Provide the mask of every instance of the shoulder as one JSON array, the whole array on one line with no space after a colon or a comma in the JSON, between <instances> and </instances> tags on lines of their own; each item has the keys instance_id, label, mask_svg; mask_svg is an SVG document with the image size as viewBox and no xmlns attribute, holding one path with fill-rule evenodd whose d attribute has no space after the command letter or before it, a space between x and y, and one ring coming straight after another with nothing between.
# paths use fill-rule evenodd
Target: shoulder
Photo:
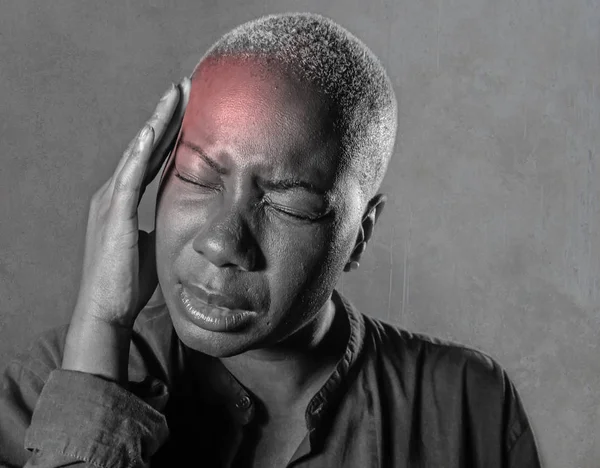
<instances>
[{"instance_id":1,"label":"shoulder","mask_svg":"<svg viewBox=\"0 0 600 468\"><path fill-rule=\"evenodd\" d=\"M25 348L12 353L0 376L0 465L24 466L31 455L24 447L24 441L40 396L53 371L61 368L65 342L69 325L61 324L36 335ZM166 375L164 362L168 360L169 352L165 350L170 339L169 316L165 306L163 310L148 308L143 310L135 324L130 351L130 380L136 381L147 370L154 370L160 377ZM159 394L155 401L161 400Z\"/></svg>"},{"instance_id":2,"label":"shoulder","mask_svg":"<svg viewBox=\"0 0 600 468\"><path fill-rule=\"evenodd\" d=\"M487 353L470 346L424 334L411 332L380 320L364 316L366 348L370 350L372 366L377 379L390 382L404 388L412 388L422 401L434 402L442 408L450 408L457 405L463 408L470 408L469 414L478 414L482 421L482 427L492 421L506 427L509 445L515 441L519 435L529 428L528 418L515 385L502 365Z\"/></svg>"},{"instance_id":3,"label":"shoulder","mask_svg":"<svg viewBox=\"0 0 600 468\"><path fill-rule=\"evenodd\" d=\"M476 399L482 398L490 402L501 403L507 394L514 391L512 383L503 366L486 352L464 344L420 333L414 333L383 321L365 316L365 337L371 344L367 347L372 350L374 358L388 368L394 370L393 375L397 378L404 380L408 378L418 379L422 385L428 385L444 391L450 394L459 392L469 398Z\"/></svg>"},{"instance_id":4,"label":"shoulder","mask_svg":"<svg viewBox=\"0 0 600 468\"><path fill-rule=\"evenodd\" d=\"M43 388L48 380L51 372L61 365L63 345L68 328L67 323L45 331L34 338L27 347L13 353L0 374L0 464L6 463L11 466L24 466L30 455L24 447L25 432L30 425L33 412Z\"/></svg>"},{"instance_id":5,"label":"shoulder","mask_svg":"<svg viewBox=\"0 0 600 468\"><path fill-rule=\"evenodd\" d=\"M64 348L64 344L68 329L68 324L61 324L36 334L26 347L13 354L6 367L5 374L9 373L22 379L26 378L42 385L47 379L51 371L61 366Z\"/></svg>"},{"instance_id":6,"label":"shoulder","mask_svg":"<svg viewBox=\"0 0 600 468\"><path fill-rule=\"evenodd\" d=\"M498 362L487 353L474 347L457 342L426 334L413 332L375 318L364 316L365 324L365 337L370 340L372 345L382 357L392 359L420 359L423 364L429 363L453 369L458 369L468 365L483 372L497 372L503 370Z\"/></svg>"},{"instance_id":7,"label":"shoulder","mask_svg":"<svg viewBox=\"0 0 600 468\"><path fill-rule=\"evenodd\" d=\"M66 323L51 328L37 334L26 347L13 353L4 369L4 378L9 377L20 380L26 380L40 388L47 380L52 370L57 369L61 367L67 333L70 325ZM168 358L172 337L172 325L166 305L145 307L140 313L135 323L130 354L130 358L134 365L134 374L140 366L157 359L161 355L163 361Z\"/></svg>"}]
</instances>

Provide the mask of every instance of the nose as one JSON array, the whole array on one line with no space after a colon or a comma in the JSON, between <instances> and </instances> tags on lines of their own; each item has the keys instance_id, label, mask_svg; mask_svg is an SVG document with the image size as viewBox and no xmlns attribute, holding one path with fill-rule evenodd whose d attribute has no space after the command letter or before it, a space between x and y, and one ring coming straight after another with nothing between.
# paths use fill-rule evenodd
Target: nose
<instances>
[{"instance_id":1,"label":"nose","mask_svg":"<svg viewBox=\"0 0 600 468\"><path fill-rule=\"evenodd\" d=\"M229 267L235 268L245 271L251 271L257 268L258 246L248 225L239 209L232 208L226 211L224 210L216 216L206 221L201 230L194 239L192 245L195 251L203 255L216 266L224 268Z\"/></svg>"}]
</instances>

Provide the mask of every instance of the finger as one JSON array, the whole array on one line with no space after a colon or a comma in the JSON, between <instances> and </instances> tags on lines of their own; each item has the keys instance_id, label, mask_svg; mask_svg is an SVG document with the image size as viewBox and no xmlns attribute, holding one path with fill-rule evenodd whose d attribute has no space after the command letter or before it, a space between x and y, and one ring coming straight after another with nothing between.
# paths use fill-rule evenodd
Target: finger
<instances>
[{"instance_id":1,"label":"finger","mask_svg":"<svg viewBox=\"0 0 600 468\"><path fill-rule=\"evenodd\" d=\"M154 131L151 126L145 125L130 156L115 179L112 196L110 211L113 215L120 217L124 216L130 219L136 216L140 193L142 186L145 170L152 153L153 142L154 138Z\"/></svg>"},{"instance_id":2,"label":"finger","mask_svg":"<svg viewBox=\"0 0 600 468\"><path fill-rule=\"evenodd\" d=\"M154 150L162 138L172 118L174 112L180 99L180 94L178 88L172 83L170 87L160 100L153 114L147 122L154 129L155 139L154 138L155 143Z\"/></svg>"},{"instance_id":3,"label":"finger","mask_svg":"<svg viewBox=\"0 0 600 468\"><path fill-rule=\"evenodd\" d=\"M139 139L141 132L145 129L142 127L135 136L128 144L124 152L123 152L113 173L109 180L109 189L111 189L117 174L121 171L124 165L128 158L134 150L135 146Z\"/></svg>"},{"instance_id":4,"label":"finger","mask_svg":"<svg viewBox=\"0 0 600 468\"><path fill-rule=\"evenodd\" d=\"M163 164L172 151L176 143L187 104L189 100L190 83L188 78L184 78L178 85L178 90L180 95L179 100L168 125L160 141L155 144L154 152L147 169L142 190L154 179L160 170Z\"/></svg>"},{"instance_id":5,"label":"finger","mask_svg":"<svg viewBox=\"0 0 600 468\"><path fill-rule=\"evenodd\" d=\"M164 120L169 121L179 99L179 94L176 90L173 83L164 94L158 103L151 117L146 123L153 127L155 134L154 142L157 142L164 131L166 124ZM121 158L113 174L113 179L122 169L134 149L142 130L142 128L133 140L131 140Z\"/></svg>"},{"instance_id":6,"label":"finger","mask_svg":"<svg viewBox=\"0 0 600 468\"><path fill-rule=\"evenodd\" d=\"M172 149L170 153L167 157L165 162L164 167L161 173L159 184L159 195L162 186L163 180L169 172L171 166L173 165L174 155L173 153L177 150L176 146L181 136L181 126L174 139ZM190 78L184 77L180 84L182 91L182 99L181 97L182 104L181 111L182 117L182 121L189 102L191 87L191 83Z\"/></svg>"}]
</instances>

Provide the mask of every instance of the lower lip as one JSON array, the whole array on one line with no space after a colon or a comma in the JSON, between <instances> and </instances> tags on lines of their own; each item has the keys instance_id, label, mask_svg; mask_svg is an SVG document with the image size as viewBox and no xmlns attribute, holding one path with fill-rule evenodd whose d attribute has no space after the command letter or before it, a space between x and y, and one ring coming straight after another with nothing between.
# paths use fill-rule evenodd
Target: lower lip
<instances>
[{"instance_id":1,"label":"lower lip","mask_svg":"<svg viewBox=\"0 0 600 468\"><path fill-rule=\"evenodd\" d=\"M218 332L232 332L244 327L253 319L256 314L252 311L240 310L236 310L207 304L191 294L184 287L180 287L180 299L185 310L190 320L196 325L206 330Z\"/></svg>"}]
</instances>

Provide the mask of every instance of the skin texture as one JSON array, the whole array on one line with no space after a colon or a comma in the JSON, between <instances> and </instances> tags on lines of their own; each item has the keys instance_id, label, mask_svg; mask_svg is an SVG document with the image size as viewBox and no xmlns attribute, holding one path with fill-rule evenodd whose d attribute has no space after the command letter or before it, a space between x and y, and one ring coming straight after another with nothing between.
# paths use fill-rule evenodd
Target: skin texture
<instances>
[{"instance_id":1,"label":"skin texture","mask_svg":"<svg viewBox=\"0 0 600 468\"><path fill-rule=\"evenodd\" d=\"M326 379L344 348L347 328L343 321L336 319L331 294L340 276L351 260L359 261L385 200L380 194L367 201L363 200L357 178L345 171L340 163L338 140L330 130L329 103L315 90L272 68L267 74L260 65L231 58L220 63L204 62L192 80L190 95L177 143L164 172L157 200L156 223L156 255L158 279L175 328L181 340L191 349L220 358L233 374L265 404L273 421L279 411L289 413L291 407L297 407L300 415L308 401ZM243 301L257 314L247 327L233 332L213 332L199 327L187 320L179 295L181 281L204 287ZM298 187L287 190L274 190L270 183L282 179L302 180L315 187L317 194ZM199 150L222 170L216 170L199 155Z\"/></svg>"},{"instance_id":2,"label":"skin texture","mask_svg":"<svg viewBox=\"0 0 600 468\"><path fill-rule=\"evenodd\" d=\"M150 131L132 141L111 178L94 195L90 209L82 285L67 338L62 368L97 374L126 385L128 354L132 323L158 282L179 337L190 349L218 357L232 373L256 397L258 425L249 450L255 466L272 466L287 462L306 431L303 414L310 399L325 382L346 346L348 329L347 318L337 312L330 295L342 271L348 271L349 261L359 261L386 199L382 194L364 201L356 175L347 172L339 157L340 149L336 135L331 131L330 104L319 92L272 68L233 59L217 64L208 62L202 66L191 84L186 80L165 94L148 124ZM246 327L227 332L208 331L190 322L179 298L180 282L201 286L240 301L255 314ZM168 154L185 110L183 122L161 180L157 200L156 231L149 234L138 231L137 210L139 199Z\"/></svg>"},{"instance_id":3,"label":"skin texture","mask_svg":"<svg viewBox=\"0 0 600 468\"><path fill-rule=\"evenodd\" d=\"M189 93L190 80L184 79L176 88L173 84L166 92L142 131L132 140L122 156L112 176L92 196L87 225L84 259L79 293L66 338L62 369L91 373L116 381L127 387L128 379L128 360L132 327L137 316L157 285L155 262L154 234L139 230L137 213L139 201L149 183L157 174L177 135Z\"/></svg>"},{"instance_id":4,"label":"skin texture","mask_svg":"<svg viewBox=\"0 0 600 468\"><path fill-rule=\"evenodd\" d=\"M339 171L337 140L328 131L328 105L316 92L280 74L262 75L259 68L230 59L224 63L207 65L192 81L190 97L173 157L163 178L156 212L156 250L159 282L180 337L190 348L216 356L229 356L264 347L273 347L310 322L326 320L329 297L360 236L363 205L357 179ZM258 315L246 330L233 333L209 332L187 322L182 314L177 285L182 280L237 298L244 298ZM263 182L291 178L309 182L324 194L310 193L302 188L280 191L269 190ZM224 170L222 175L207 164L190 146L196 147ZM297 219L294 215L320 219Z\"/></svg>"}]
</instances>

